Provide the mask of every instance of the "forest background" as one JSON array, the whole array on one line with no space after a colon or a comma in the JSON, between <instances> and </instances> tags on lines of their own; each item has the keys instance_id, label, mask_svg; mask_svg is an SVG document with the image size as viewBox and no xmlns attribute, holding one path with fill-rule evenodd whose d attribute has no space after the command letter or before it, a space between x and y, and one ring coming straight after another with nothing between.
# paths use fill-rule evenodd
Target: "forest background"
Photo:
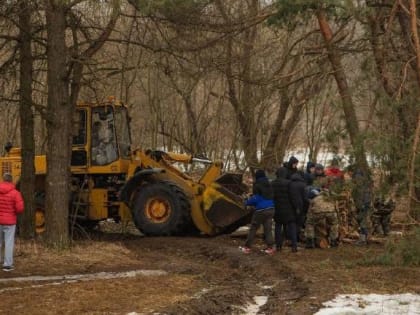
<instances>
[{"instance_id":1,"label":"forest background","mask_svg":"<svg viewBox=\"0 0 420 315\"><path fill-rule=\"evenodd\" d=\"M59 209L68 203L69 168L73 110L77 100L100 102L112 95L128 104L131 117L133 147L154 148L200 155L223 160L230 169L240 170L261 167L272 171L280 165L290 152L303 152L306 160L316 161L321 151L342 157L344 163L357 163L360 168L378 175L380 189L386 191L397 185L400 193L410 200L407 211L414 220L419 219L420 195L419 169L420 109L420 55L418 7L416 0L322 0L265 0L59 0L31 1L7 0L0 4L0 110L3 118L0 122L0 143L11 142L22 147L22 191L27 202L25 236L33 237L33 213L32 204L35 154L47 154L48 167L46 209ZM68 243L63 213L56 211L45 218L56 227L47 230L46 239L59 246ZM67 151L62 143L69 143Z\"/></svg>"}]
</instances>

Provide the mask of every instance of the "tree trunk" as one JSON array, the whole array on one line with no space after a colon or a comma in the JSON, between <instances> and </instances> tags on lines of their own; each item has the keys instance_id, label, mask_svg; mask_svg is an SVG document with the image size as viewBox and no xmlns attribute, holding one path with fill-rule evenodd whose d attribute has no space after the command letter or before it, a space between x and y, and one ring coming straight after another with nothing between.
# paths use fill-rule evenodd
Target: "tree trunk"
<instances>
[{"instance_id":1,"label":"tree trunk","mask_svg":"<svg viewBox=\"0 0 420 315\"><path fill-rule=\"evenodd\" d=\"M371 15L369 18L369 24L371 32L370 41L377 70L378 78L380 80L385 91L389 97L394 98L396 95L396 89L392 83L391 76L387 70L387 65L385 55L386 51L384 45L382 37L381 39L380 21L380 17Z\"/></svg>"},{"instance_id":2,"label":"tree trunk","mask_svg":"<svg viewBox=\"0 0 420 315\"><path fill-rule=\"evenodd\" d=\"M34 154L35 156L34 129L34 117L32 107L32 82L33 60L31 48L31 9L28 1L21 0L19 3L20 9L19 13L20 45L20 91L20 108L19 106L20 118L21 148L22 156L22 165L20 183L20 187L25 203L25 209L20 221L20 236L24 238L33 238L35 234L34 195L35 177Z\"/></svg>"},{"instance_id":3,"label":"tree trunk","mask_svg":"<svg viewBox=\"0 0 420 315\"><path fill-rule=\"evenodd\" d=\"M415 193L417 173L416 170L416 160L419 146L420 136L420 112L418 112L417 117L416 131L414 136L408 174L409 184L410 210L410 213L413 218L417 220L420 216L416 206L419 202L419 198ZM420 89L420 42L417 27L416 0L410 0L410 10L411 18L410 20L411 24L412 40L414 45L416 58L415 68L418 86Z\"/></svg>"},{"instance_id":4,"label":"tree trunk","mask_svg":"<svg viewBox=\"0 0 420 315\"><path fill-rule=\"evenodd\" d=\"M241 133L241 142L244 153L244 157L248 166L252 169L259 167L259 164L257 154L257 147L256 132L254 124L253 110L250 107L249 100L239 100L235 83L235 79L232 70L232 42L229 38L227 57L228 61L227 62L226 74L227 78L229 99L234 109L235 113ZM242 90L252 89L249 83L247 86L242 87ZM245 77L243 80L246 81Z\"/></svg>"},{"instance_id":5,"label":"tree trunk","mask_svg":"<svg viewBox=\"0 0 420 315\"><path fill-rule=\"evenodd\" d=\"M276 154L277 158L280 162L284 160L284 157L291 137L293 132L299 121L302 110L304 106L304 102L299 103L293 106L291 115L285 123L283 128L282 131L283 132L277 147Z\"/></svg>"},{"instance_id":6,"label":"tree trunk","mask_svg":"<svg viewBox=\"0 0 420 315\"><path fill-rule=\"evenodd\" d=\"M366 158L363 140L360 133L358 122L353 103L350 90L348 86L347 79L341 63L340 57L334 48L332 31L326 17L325 12L322 8L317 11L317 17L321 32L325 41L329 59L334 71L334 75L342 101L343 110L345 115L346 126L354 152L356 162L361 169L366 173L368 173L368 166Z\"/></svg>"},{"instance_id":7,"label":"tree trunk","mask_svg":"<svg viewBox=\"0 0 420 315\"><path fill-rule=\"evenodd\" d=\"M47 244L53 247L60 248L67 247L69 243L68 216L70 168L69 170L71 152L71 127L72 107L70 103L69 90L69 86L66 61L67 53L65 38L66 23L64 2L60 1L46 0L47 51L47 56L48 68L47 72L48 92L47 115L47 135L48 139L47 152L46 205L46 230L45 235Z\"/></svg>"},{"instance_id":8,"label":"tree trunk","mask_svg":"<svg viewBox=\"0 0 420 315\"><path fill-rule=\"evenodd\" d=\"M275 122L271 130L270 136L266 144L262 158L262 167L269 169L274 169L282 163L291 135L298 123L304 105L304 101L291 107L291 100L286 89L281 92L281 101ZM291 113L289 118L285 120L287 114L290 108L291 108Z\"/></svg>"},{"instance_id":9,"label":"tree trunk","mask_svg":"<svg viewBox=\"0 0 420 315\"><path fill-rule=\"evenodd\" d=\"M285 130L283 127L283 123L285 119L287 113L290 106L290 98L289 98L286 90L281 91L281 97L279 107L277 113L276 119L272 128L271 129L270 135L265 147L262 158L262 165L266 167L269 166L274 167L277 163L279 157L276 156L276 149L278 140L281 135L281 139L286 138L284 134ZM280 159L284 158L281 155Z\"/></svg>"}]
</instances>

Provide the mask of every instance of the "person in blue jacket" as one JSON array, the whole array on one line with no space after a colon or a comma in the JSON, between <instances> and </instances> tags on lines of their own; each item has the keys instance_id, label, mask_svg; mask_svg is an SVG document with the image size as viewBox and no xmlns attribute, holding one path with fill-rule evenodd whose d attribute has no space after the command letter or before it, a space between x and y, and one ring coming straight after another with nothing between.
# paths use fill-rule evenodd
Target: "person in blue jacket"
<instances>
[{"instance_id":1,"label":"person in blue jacket","mask_svg":"<svg viewBox=\"0 0 420 315\"><path fill-rule=\"evenodd\" d=\"M262 170L257 170L255 174L255 181L253 187L253 192L250 198L246 200L245 205L254 207L255 211L253 215L249 232L244 247L240 247L240 250L245 253L250 253L252 245L254 241L256 232L260 225L263 225L264 231L264 238L267 248L263 250L266 254L272 255L275 251L273 248L274 241L272 231L272 224L274 213L274 208L273 193L271 185L264 171Z\"/></svg>"}]
</instances>

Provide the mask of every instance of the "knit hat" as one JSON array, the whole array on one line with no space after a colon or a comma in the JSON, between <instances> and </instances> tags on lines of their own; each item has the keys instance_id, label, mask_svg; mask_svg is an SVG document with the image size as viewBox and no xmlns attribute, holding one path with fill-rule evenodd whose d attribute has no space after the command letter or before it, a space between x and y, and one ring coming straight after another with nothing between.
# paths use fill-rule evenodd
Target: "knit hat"
<instances>
[{"instance_id":1,"label":"knit hat","mask_svg":"<svg viewBox=\"0 0 420 315\"><path fill-rule=\"evenodd\" d=\"M258 179L265 177L266 177L266 175L264 171L265 170L257 170L255 174L255 178Z\"/></svg>"},{"instance_id":2,"label":"knit hat","mask_svg":"<svg viewBox=\"0 0 420 315\"><path fill-rule=\"evenodd\" d=\"M13 180L13 178L11 174L9 173L4 173L3 176L3 180L7 182L12 182Z\"/></svg>"},{"instance_id":3,"label":"knit hat","mask_svg":"<svg viewBox=\"0 0 420 315\"><path fill-rule=\"evenodd\" d=\"M291 156L288 162L290 166L291 165L298 163L299 161L295 156Z\"/></svg>"},{"instance_id":4,"label":"knit hat","mask_svg":"<svg viewBox=\"0 0 420 315\"><path fill-rule=\"evenodd\" d=\"M320 194L320 190L316 188L314 188L310 190L308 194L308 198L311 199L313 199L314 198Z\"/></svg>"}]
</instances>

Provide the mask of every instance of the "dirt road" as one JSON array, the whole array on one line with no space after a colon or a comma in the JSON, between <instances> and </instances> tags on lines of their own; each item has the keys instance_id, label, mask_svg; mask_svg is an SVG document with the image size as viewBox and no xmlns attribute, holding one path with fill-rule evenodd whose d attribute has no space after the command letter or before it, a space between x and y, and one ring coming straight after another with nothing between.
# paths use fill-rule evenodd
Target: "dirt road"
<instances>
[{"instance_id":1,"label":"dirt road","mask_svg":"<svg viewBox=\"0 0 420 315\"><path fill-rule=\"evenodd\" d=\"M74 279L70 281L37 281L31 280L18 282L5 280L0 282L0 314L7 314L219 314L312 314L321 307L321 303L340 293L390 293L409 292L420 293L420 268L383 267L363 266L358 263L362 257L380 254L383 249L381 245L372 245L366 248L359 248L352 245L344 245L336 249L299 250L295 255L287 248L273 256L264 255L256 250L248 256L237 250L244 240L227 236L211 238L149 238L129 235L96 233L88 240L78 241L71 251L58 252L45 249L37 243L17 242L16 255L16 270L8 273L2 271L1 279L39 275L43 276L78 275L106 272L120 273L125 271L142 270L158 271L150 274L136 274L130 277L117 277L106 279L95 278L88 281ZM263 301L261 307L256 306L255 297ZM259 239L256 249L262 245Z\"/></svg>"}]
</instances>

